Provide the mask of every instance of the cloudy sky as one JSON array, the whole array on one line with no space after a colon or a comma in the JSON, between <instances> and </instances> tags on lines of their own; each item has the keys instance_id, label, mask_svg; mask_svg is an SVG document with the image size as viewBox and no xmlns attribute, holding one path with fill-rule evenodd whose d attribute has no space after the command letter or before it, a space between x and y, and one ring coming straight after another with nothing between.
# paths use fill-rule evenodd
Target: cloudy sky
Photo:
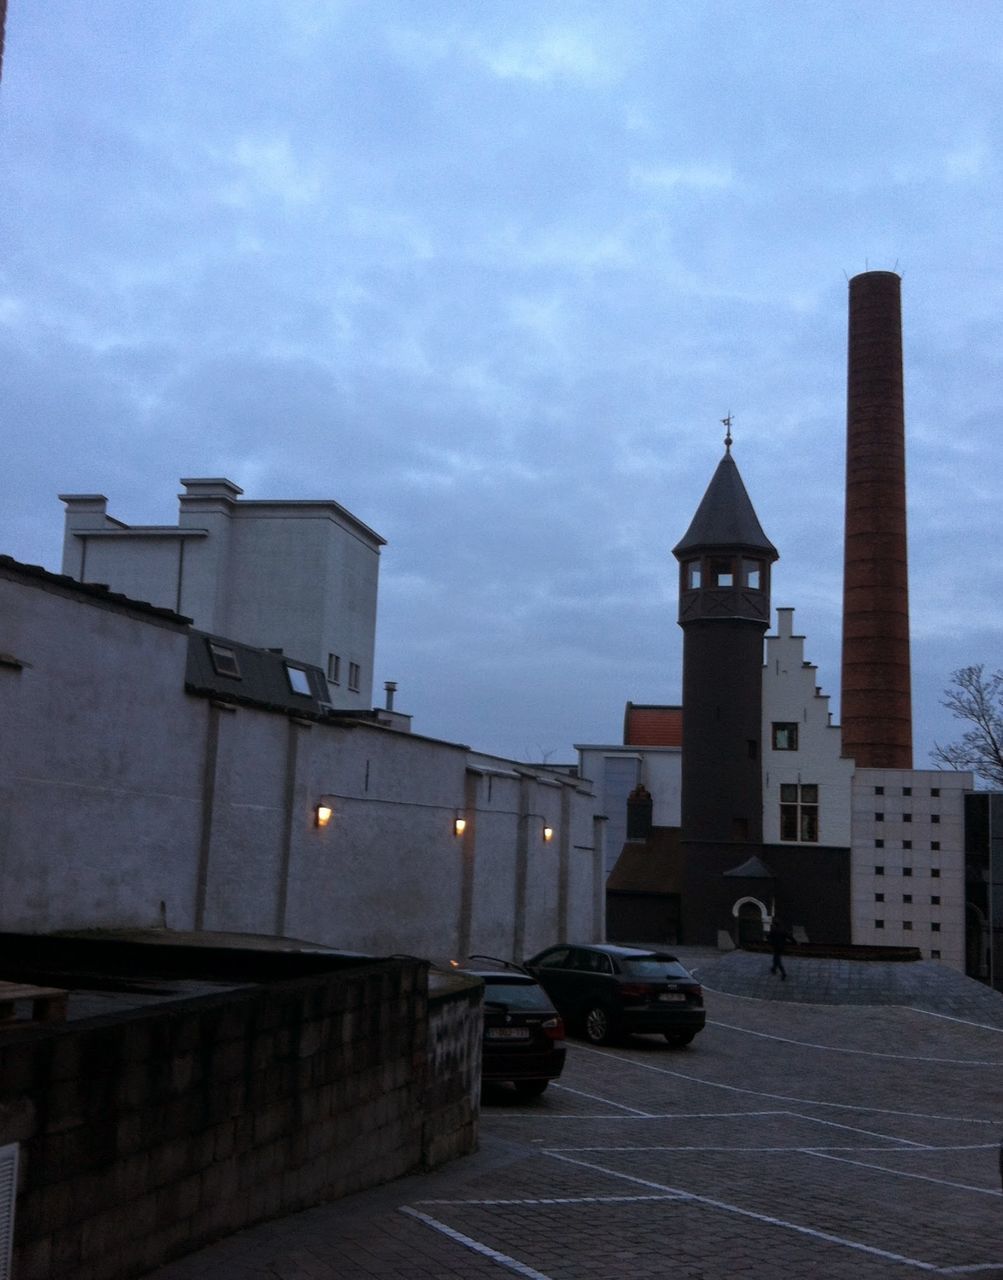
<instances>
[{"instance_id":1,"label":"cloudy sky","mask_svg":"<svg viewBox=\"0 0 1003 1280\"><path fill-rule=\"evenodd\" d=\"M1003 7L998 0L599 0L93 0L10 0L0 119L4 199L0 208L0 391L6 446L0 493L0 552L59 570L63 492L105 492L111 513L130 523L175 523L179 476L227 475L254 498L336 498L385 537L375 682L398 680L397 704L422 732L522 758L570 759L572 742L617 742L625 701L678 701L682 658L672 546L684 532L722 453L722 416L735 414L735 457L766 532L779 549L772 603L789 607L838 714L845 407L846 277L869 268L903 273L916 762L955 730L938 701L953 669L972 662L1003 665L1000 433Z\"/></svg>"}]
</instances>

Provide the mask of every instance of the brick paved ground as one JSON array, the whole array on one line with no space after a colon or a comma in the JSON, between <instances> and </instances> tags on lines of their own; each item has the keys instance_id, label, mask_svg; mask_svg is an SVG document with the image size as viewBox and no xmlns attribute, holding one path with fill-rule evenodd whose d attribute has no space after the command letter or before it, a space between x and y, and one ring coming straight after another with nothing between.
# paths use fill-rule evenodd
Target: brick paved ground
<instances>
[{"instance_id":1,"label":"brick paved ground","mask_svg":"<svg viewBox=\"0 0 1003 1280\"><path fill-rule=\"evenodd\" d=\"M651 1037L601 1051L573 1041L561 1084L531 1106L499 1093L485 1101L481 1153L431 1176L417 1177L251 1230L154 1273L150 1280L409 1280L521 1276L529 1280L703 1280L816 1274L828 1280L881 1280L923 1275L1003 1277L1003 1207L998 1159L1003 1127L1003 998L934 966L868 966L840 978L833 962L791 959L787 984L768 978L769 956L707 953L686 957L708 986L709 1025L689 1049L678 1051Z\"/></svg>"}]
</instances>

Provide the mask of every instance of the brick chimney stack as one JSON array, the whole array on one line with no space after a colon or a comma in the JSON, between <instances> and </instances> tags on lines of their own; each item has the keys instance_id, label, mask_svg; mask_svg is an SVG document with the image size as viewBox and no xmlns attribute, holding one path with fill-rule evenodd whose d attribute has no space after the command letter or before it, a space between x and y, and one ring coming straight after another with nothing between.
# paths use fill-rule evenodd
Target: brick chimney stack
<instances>
[{"instance_id":1,"label":"brick chimney stack","mask_svg":"<svg viewBox=\"0 0 1003 1280\"><path fill-rule=\"evenodd\" d=\"M912 768L912 733L906 511L905 445L900 278L895 272L875 271L857 275L849 283L849 311L844 589L841 700L842 750L864 768Z\"/></svg>"}]
</instances>

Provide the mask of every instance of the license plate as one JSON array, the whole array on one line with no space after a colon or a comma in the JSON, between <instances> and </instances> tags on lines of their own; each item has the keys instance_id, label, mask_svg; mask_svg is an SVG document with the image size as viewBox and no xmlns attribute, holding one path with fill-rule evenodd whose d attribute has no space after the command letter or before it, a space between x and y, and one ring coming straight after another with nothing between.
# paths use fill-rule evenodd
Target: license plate
<instances>
[{"instance_id":1,"label":"license plate","mask_svg":"<svg viewBox=\"0 0 1003 1280\"><path fill-rule=\"evenodd\" d=\"M659 1001L666 1002L676 1002L685 1001L686 997L684 993L663 993L658 996Z\"/></svg>"},{"instance_id":2,"label":"license plate","mask_svg":"<svg viewBox=\"0 0 1003 1280\"><path fill-rule=\"evenodd\" d=\"M527 1040L530 1038L530 1031L526 1028L490 1028L486 1030L486 1039Z\"/></svg>"}]
</instances>

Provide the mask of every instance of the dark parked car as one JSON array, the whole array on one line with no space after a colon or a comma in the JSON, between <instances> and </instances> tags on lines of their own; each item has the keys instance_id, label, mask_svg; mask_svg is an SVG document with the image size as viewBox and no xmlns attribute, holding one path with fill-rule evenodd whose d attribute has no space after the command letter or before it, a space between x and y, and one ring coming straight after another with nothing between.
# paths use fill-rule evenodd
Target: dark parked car
<instances>
[{"instance_id":1,"label":"dark parked car","mask_svg":"<svg viewBox=\"0 0 1003 1280\"><path fill-rule=\"evenodd\" d=\"M547 994L533 978L518 967L484 957L473 957L459 966L464 972L482 979L485 985L482 1078L485 1082L511 1082L519 1094L529 1097L541 1095L551 1080L560 1077L566 1054L564 1023Z\"/></svg>"},{"instance_id":2,"label":"dark parked car","mask_svg":"<svg viewBox=\"0 0 1003 1280\"><path fill-rule=\"evenodd\" d=\"M605 1044L631 1033L661 1033L672 1046L683 1047L706 1025L701 985L673 955L664 952L606 944L571 945L563 944L549 948L525 962L525 969L537 978L571 1028L580 1030L591 1043Z\"/></svg>"}]
</instances>

